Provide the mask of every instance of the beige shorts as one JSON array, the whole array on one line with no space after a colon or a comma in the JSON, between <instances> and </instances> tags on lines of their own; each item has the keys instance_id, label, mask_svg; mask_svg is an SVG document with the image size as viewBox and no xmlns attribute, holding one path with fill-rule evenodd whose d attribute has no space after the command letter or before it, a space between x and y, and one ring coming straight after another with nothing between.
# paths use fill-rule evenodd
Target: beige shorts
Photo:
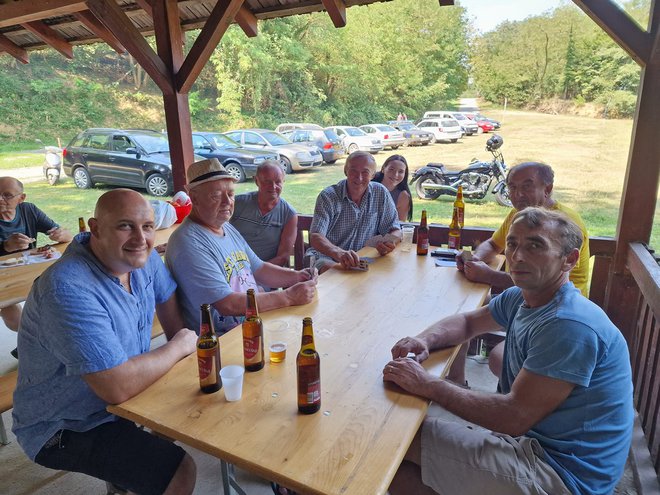
<instances>
[{"instance_id":1,"label":"beige shorts","mask_svg":"<svg viewBox=\"0 0 660 495\"><path fill-rule=\"evenodd\" d=\"M553 468L543 460L543 451L538 441L528 437L514 437L496 433L474 426L450 422L435 418L427 418L423 424L421 440L422 482L441 495L532 495L572 495Z\"/></svg>"}]
</instances>

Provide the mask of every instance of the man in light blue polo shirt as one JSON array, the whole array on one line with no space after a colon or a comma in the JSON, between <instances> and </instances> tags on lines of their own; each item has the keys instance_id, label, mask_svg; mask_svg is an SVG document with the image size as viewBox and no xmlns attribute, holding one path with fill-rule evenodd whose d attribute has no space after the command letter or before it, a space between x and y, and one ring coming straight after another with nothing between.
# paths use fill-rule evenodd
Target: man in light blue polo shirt
<instances>
[{"instance_id":1,"label":"man in light blue polo shirt","mask_svg":"<svg viewBox=\"0 0 660 495\"><path fill-rule=\"evenodd\" d=\"M423 423L389 489L392 495L412 493L460 493L464 495L499 494L610 495L622 474L631 442L633 419L631 366L625 339L600 308L583 296L569 279L569 274L579 259L582 234L580 227L565 214L540 208L526 208L515 215L506 238L506 259L515 286L492 299L487 307L449 317L434 324L417 336L404 338L391 349L394 360L385 365L384 380L394 382L407 391L431 400L473 425L428 418ZM460 344L478 335L499 328L507 329L501 380L501 393L486 394L465 389L427 373L420 364L434 350ZM414 359L406 357L410 351L416 355Z\"/></svg>"},{"instance_id":2,"label":"man in light blue polo shirt","mask_svg":"<svg viewBox=\"0 0 660 495\"><path fill-rule=\"evenodd\" d=\"M18 336L19 362L17 387L14 395L13 430L25 453L37 463L54 469L82 472L138 493L192 493L195 482L195 463L181 448L107 412L107 405L120 403L138 394L166 373L176 362L195 351L196 333L183 328L175 293L176 285L153 248L155 233L153 208L138 192L118 188L99 197L94 217L89 220L90 233L78 234L62 256L36 280L26 302ZM155 308L168 340L162 347L148 351Z\"/></svg>"},{"instance_id":3,"label":"man in light blue polo shirt","mask_svg":"<svg viewBox=\"0 0 660 495\"><path fill-rule=\"evenodd\" d=\"M315 257L320 272L336 266L348 269L358 266L360 259L356 252L366 245L367 240L377 235L394 234L397 238L401 236L397 210L389 192L382 184L371 181L376 171L376 164L372 154L358 150L347 157L344 172L347 178L323 190L317 198L314 215L310 229L310 247L305 255ZM376 246L380 254L384 255L395 249L395 244L391 242L381 242Z\"/></svg>"}]
</instances>

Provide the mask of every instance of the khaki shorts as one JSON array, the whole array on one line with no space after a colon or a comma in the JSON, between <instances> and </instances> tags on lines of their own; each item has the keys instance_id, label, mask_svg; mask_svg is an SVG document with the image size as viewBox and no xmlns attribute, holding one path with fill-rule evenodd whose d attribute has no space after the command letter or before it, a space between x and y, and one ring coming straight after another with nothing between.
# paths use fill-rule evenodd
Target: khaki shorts
<instances>
[{"instance_id":1,"label":"khaki shorts","mask_svg":"<svg viewBox=\"0 0 660 495\"><path fill-rule=\"evenodd\" d=\"M441 495L532 495L572 495L553 468L543 460L543 450L538 441L528 437L514 437L496 433L474 426L450 422L435 418L427 418L422 426L421 446L422 482Z\"/></svg>"}]
</instances>

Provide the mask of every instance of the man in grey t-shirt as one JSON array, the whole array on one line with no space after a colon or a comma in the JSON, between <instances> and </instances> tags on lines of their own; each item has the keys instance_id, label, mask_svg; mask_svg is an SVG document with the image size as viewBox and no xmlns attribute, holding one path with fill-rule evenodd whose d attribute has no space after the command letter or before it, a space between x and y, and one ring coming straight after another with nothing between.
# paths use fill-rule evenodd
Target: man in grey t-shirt
<instances>
[{"instance_id":1,"label":"man in grey t-shirt","mask_svg":"<svg viewBox=\"0 0 660 495\"><path fill-rule=\"evenodd\" d=\"M239 232L260 259L281 266L288 266L292 255L297 232L297 213L281 196L285 180L285 173L279 164L269 159L258 167L255 179L258 190L239 195L235 197L234 213L230 222Z\"/></svg>"}]
</instances>

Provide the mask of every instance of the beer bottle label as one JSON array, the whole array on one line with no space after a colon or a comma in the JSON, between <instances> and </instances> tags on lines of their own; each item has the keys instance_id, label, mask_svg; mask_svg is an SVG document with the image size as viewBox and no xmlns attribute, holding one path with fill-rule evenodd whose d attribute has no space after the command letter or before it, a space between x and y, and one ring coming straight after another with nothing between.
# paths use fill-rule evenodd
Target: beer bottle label
<instances>
[{"instance_id":1,"label":"beer bottle label","mask_svg":"<svg viewBox=\"0 0 660 495\"><path fill-rule=\"evenodd\" d=\"M244 356L247 361L254 360L255 362L260 361L261 357L257 356L261 349L261 337L262 336L258 335L253 337L248 337L244 336L243 339ZM254 359L256 357L259 359Z\"/></svg>"},{"instance_id":2,"label":"beer bottle label","mask_svg":"<svg viewBox=\"0 0 660 495\"><path fill-rule=\"evenodd\" d=\"M464 223L464 209L459 207L456 207L457 217L458 222L461 227L463 227Z\"/></svg>"},{"instance_id":3,"label":"beer bottle label","mask_svg":"<svg viewBox=\"0 0 660 495\"><path fill-rule=\"evenodd\" d=\"M215 383L218 372L217 353L216 346L209 349L197 349L197 355L198 365L200 382L202 386Z\"/></svg>"},{"instance_id":4,"label":"beer bottle label","mask_svg":"<svg viewBox=\"0 0 660 495\"><path fill-rule=\"evenodd\" d=\"M421 249L423 249L425 250L429 248L429 240L427 236L421 236L420 243Z\"/></svg>"},{"instance_id":5,"label":"beer bottle label","mask_svg":"<svg viewBox=\"0 0 660 495\"><path fill-rule=\"evenodd\" d=\"M302 346L308 345L313 343L313 336L311 335L303 335L302 338Z\"/></svg>"},{"instance_id":6,"label":"beer bottle label","mask_svg":"<svg viewBox=\"0 0 660 495\"><path fill-rule=\"evenodd\" d=\"M460 247L460 236L451 236L451 234L448 238L448 245L449 249L459 249Z\"/></svg>"},{"instance_id":7,"label":"beer bottle label","mask_svg":"<svg viewBox=\"0 0 660 495\"><path fill-rule=\"evenodd\" d=\"M320 382L321 381L318 380L308 383L306 398L306 402L309 404L314 404L320 401Z\"/></svg>"}]
</instances>

